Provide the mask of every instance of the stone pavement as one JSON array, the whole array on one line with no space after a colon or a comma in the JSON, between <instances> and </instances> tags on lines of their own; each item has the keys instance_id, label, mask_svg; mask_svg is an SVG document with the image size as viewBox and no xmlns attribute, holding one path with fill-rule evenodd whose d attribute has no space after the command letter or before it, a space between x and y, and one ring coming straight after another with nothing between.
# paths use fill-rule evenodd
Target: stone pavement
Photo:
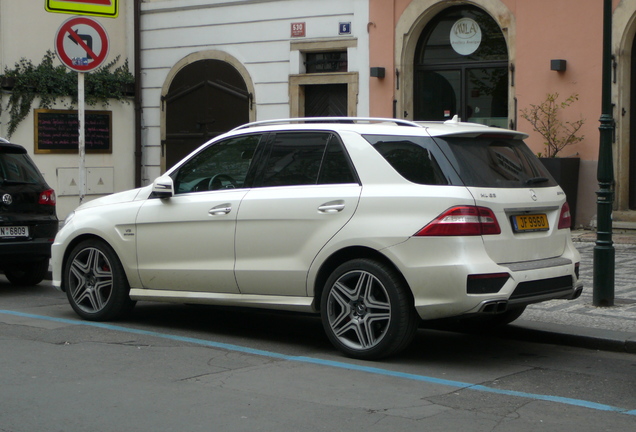
<instances>
[{"instance_id":1,"label":"stone pavement","mask_svg":"<svg viewBox=\"0 0 636 432\"><path fill-rule=\"evenodd\" d=\"M615 294L614 307L593 307L593 254L596 238L596 231L573 231L573 240L581 255L580 275L584 283L583 293L579 299L568 301L556 300L532 305L527 308L523 315L510 326L511 336L540 341L590 348L636 353L636 231L614 231L613 238L615 250L615 281L614 288Z\"/></svg>"}]
</instances>

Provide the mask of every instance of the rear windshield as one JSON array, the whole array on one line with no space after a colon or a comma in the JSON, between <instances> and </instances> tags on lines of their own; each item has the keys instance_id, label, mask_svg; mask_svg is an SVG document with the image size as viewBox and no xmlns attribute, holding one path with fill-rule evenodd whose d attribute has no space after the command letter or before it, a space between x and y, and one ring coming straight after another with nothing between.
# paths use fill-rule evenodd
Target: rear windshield
<instances>
[{"instance_id":1,"label":"rear windshield","mask_svg":"<svg viewBox=\"0 0 636 432\"><path fill-rule=\"evenodd\" d=\"M522 140L504 139L495 136L491 138L435 137L436 142L449 159L466 186L487 187L521 188L526 187L551 187L557 184L540 161L532 152Z\"/></svg>"},{"instance_id":2,"label":"rear windshield","mask_svg":"<svg viewBox=\"0 0 636 432\"><path fill-rule=\"evenodd\" d=\"M0 185L7 184L38 184L45 183L40 173L26 154L10 153L1 152L0 155Z\"/></svg>"},{"instance_id":3,"label":"rear windshield","mask_svg":"<svg viewBox=\"0 0 636 432\"><path fill-rule=\"evenodd\" d=\"M516 188L529 187L549 187L557 184L528 147L521 141L494 136L489 138L459 137L429 137L364 135L365 139L390 163L392 167L406 179L419 184L444 185L461 185L475 187Z\"/></svg>"}]
</instances>

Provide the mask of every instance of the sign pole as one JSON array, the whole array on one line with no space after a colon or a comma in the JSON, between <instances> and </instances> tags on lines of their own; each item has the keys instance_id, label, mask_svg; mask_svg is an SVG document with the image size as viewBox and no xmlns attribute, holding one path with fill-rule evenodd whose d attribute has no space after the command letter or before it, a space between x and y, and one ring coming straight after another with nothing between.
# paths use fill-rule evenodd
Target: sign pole
<instances>
[{"instance_id":1,"label":"sign pole","mask_svg":"<svg viewBox=\"0 0 636 432\"><path fill-rule=\"evenodd\" d=\"M79 204L81 205L85 197L87 188L86 183L85 150L85 129L84 125L85 121L85 91L84 78L85 74L82 72L78 72L78 131L79 167Z\"/></svg>"},{"instance_id":2,"label":"sign pole","mask_svg":"<svg viewBox=\"0 0 636 432\"><path fill-rule=\"evenodd\" d=\"M79 204L82 204L87 192L87 187L85 159L86 142L85 137L85 73L97 68L104 61L108 54L109 41L105 29L97 21L84 17L74 17L65 21L58 30L55 37L55 48L60 61L72 70L78 72L78 138L79 168L78 184L79 194ZM85 0L84 5L98 0Z\"/></svg>"}]
</instances>

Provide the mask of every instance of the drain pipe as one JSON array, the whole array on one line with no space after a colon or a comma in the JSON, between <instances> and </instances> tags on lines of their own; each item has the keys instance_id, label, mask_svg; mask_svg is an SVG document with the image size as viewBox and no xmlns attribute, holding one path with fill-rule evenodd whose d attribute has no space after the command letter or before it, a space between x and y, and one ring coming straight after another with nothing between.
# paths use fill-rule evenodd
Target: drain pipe
<instances>
[{"instance_id":1,"label":"drain pipe","mask_svg":"<svg viewBox=\"0 0 636 432\"><path fill-rule=\"evenodd\" d=\"M134 69L135 87L134 91L135 117L135 147L134 151L135 165L135 177L134 179L136 188L141 187L142 153L142 108L141 85L141 59L140 36L140 26L141 4L142 0L134 0Z\"/></svg>"}]
</instances>

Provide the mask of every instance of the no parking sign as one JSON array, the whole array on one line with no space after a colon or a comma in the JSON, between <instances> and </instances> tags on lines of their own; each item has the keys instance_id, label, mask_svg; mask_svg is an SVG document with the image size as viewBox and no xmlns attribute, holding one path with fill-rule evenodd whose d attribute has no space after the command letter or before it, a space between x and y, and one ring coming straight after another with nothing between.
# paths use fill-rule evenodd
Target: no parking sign
<instances>
[{"instance_id":1,"label":"no parking sign","mask_svg":"<svg viewBox=\"0 0 636 432\"><path fill-rule=\"evenodd\" d=\"M90 18L84 17L74 17L64 22L57 31L55 38L55 47L58 57L66 66L75 71L80 72L87 72L96 68L101 65L108 55L109 45L108 37L104 28L96 21Z\"/></svg>"}]
</instances>

